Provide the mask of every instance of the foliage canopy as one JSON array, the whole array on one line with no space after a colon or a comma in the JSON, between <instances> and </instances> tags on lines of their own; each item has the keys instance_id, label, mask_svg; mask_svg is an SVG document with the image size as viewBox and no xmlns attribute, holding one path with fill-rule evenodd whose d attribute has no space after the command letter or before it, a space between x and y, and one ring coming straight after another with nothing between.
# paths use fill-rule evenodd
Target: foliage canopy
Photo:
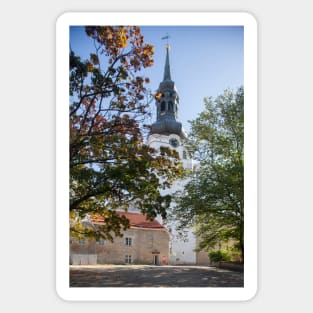
<instances>
[{"instance_id":1,"label":"foliage canopy","mask_svg":"<svg viewBox=\"0 0 313 313\"><path fill-rule=\"evenodd\" d=\"M74 51L70 51L69 60L70 64L69 81L70 100L69 113L70 141L70 199L69 204L71 221L77 220L71 223L72 234L81 234L105 238L112 240L114 236L121 235L121 231L129 226L128 220L116 213L116 210L127 210L131 206L136 206L152 220L158 213L165 217L170 201L170 196L161 196L159 189L169 187L172 182L181 172L177 155L174 151L165 148L158 154L144 143L145 130L149 130L144 123L149 115L149 104L152 96L148 94L146 86L150 79L140 75L140 69L153 65L153 46L144 42L144 38L139 27L134 26L85 26L86 35L94 41L95 51L91 53L88 60L82 60ZM104 219L105 224L96 229L83 227L79 222L86 215L101 215Z\"/></svg>"},{"instance_id":2,"label":"foliage canopy","mask_svg":"<svg viewBox=\"0 0 313 313\"><path fill-rule=\"evenodd\" d=\"M186 186L184 191L177 194L176 205L173 212L173 217L179 221L179 229L183 229L187 226L195 225L200 240L200 249L214 248L217 244L231 240L235 242L241 252L242 260L244 253L244 137L244 90L242 86L235 92L228 90L214 100L210 98L204 98L205 108L195 120L191 121L190 147L199 163L199 167L195 170Z\"/></svg>"}]
</instances>

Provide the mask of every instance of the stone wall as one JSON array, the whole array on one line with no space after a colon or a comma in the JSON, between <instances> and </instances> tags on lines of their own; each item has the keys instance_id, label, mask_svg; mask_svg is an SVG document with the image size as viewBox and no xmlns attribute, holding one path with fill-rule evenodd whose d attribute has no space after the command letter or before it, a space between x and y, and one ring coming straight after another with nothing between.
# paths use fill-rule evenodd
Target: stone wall
<instances>
[{"instance_id":1,"label":"stone wall","mask_svg":"<svg viewBox=\"0 0 313 313\"><path fill-rule=\"evenodd\" d=\"M97 264L97 255L95 254L72 254L71 259L71 261L70 261L72 265L78 265Z\"/></svg>"},{"instance_id":2,"label":"stone wall","mask_svg":"<svg viewBox=\"0 0 313 313\"><path fill-rule=\"evenodd\" d=\"M88 258L80 256L83 255L96 255L96 260L97 264L123 264L127 263L127 258L129 263L136 264L151 264L158 263L159 265L168 263L169 253L169 233L165 230L132 228L124 232L123 237L115 237L114 242L104 241L86 240L86 243L79 242L79 240L74 238L71 239L70 250L71 255L70 260L71 264L82 262L85 262ZM131 245L126 245L126 238L131 238ZM94 258L92 258L90 262L94 262Z\"/></svg>"},{"instance_id":3,"label":"stone wall","mask_svg":"<svg viewBox=\"0 0 313 313\"><path fill-rule=\"evenodd\" d=\"M204 251L200 251L196 253L196 264L199 265L211 265L210 258L209 260L208 252Z\"/></svg>"},{"instance_id":4,"label":"stone wall","mask_svg":"<svg viewBox=\"0 0 313 313\"><path fill-rule=\"evenodd\" d=\"M232 262L217 262L216 267L223 269L226 269L234 271L243 272L244 272L244 264Z\"/></svg>"},{"instance_id":5,"label":"stone wall","mask_svg":"<svg viewBox=\"0 0 313 313\"><path fill-rule=\"evenodd\" d=\"M95 240L91 240L83 239L85 240L80 240L77 238L71 238L70 243L70 264L76 265L91 264L95 264L97 263L96 250L96 242Z\"/></svg>"}]
</instances>

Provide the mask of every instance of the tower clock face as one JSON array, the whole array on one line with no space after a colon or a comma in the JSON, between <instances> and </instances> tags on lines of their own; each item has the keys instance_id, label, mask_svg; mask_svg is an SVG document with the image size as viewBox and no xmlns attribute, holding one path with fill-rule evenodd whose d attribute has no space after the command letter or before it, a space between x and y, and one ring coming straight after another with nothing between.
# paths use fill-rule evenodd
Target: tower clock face
<instances>
[{"instance_id":1,"label":"tower clock face","mask_svg":"<svg viewBox=\"0 0 313 313\"><path fill-rule=\"evenodd\" d=\"M170 145L175 148L179 146L179 141L175 138L171 138L169 141Z\"/></svg>"}]
</instances>

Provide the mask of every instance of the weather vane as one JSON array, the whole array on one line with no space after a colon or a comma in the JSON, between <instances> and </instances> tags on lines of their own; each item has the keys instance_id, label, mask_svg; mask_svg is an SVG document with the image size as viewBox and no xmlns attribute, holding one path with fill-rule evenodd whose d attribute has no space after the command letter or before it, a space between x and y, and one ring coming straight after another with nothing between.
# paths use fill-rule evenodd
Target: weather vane
<instances>
[{"instance_id":1,"label":"weather vane","mask_svg":"<svg viewBox=\"0 0 313 313\"><path fill-rule=\"evenodd\" d=\"M168 40L170 37L168 34L168 33L165 34L167 35L163 37L160 39L165 40L166 38L167 42L166 47L168 49L170 49L170 46Z\"/></svg>"}]
</instances>

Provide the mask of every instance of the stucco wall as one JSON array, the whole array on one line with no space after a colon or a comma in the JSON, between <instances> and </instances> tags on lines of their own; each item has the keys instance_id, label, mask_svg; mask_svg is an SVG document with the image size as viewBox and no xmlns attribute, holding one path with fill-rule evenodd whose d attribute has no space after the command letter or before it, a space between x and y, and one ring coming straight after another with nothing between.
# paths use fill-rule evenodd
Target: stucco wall
<instances>
[{"instance_id":1,"label":"stucco wall","mask_svg":"<svg viewBox=\"0 0 313 313\"><path fill-rule=\"evenodd\" d=\"M169 264L175 265L188 264L196 264L196 254L194 250L196 246L196 239L193 233L193 229L187 228L184 230L186 234L186 240L184 240L176 233L177 223L176 221L167 222L166 227L171 230L171 244L170 242L171 250ZM149 146L153 147L158 151L161 146L173 148L169 143L169 138L175 138L180 141L181 141L178 135L173 134L168 136L166 135L154 134L149 136L148 141ZM160 190L162 195L170 194L174 194L175 192L183 190L184 186L188 181L188 179L181 179L175 181L169 189L164 190ZM178 152L184 168L190 170L194 167L194 161L187 156L185 160L183 156L185 148L181 143L175 150ZM162 218L158 215L157 219L162 225ZM175 206L175 203L172 203L171 206Z\"/></svg>"},{"instance_id":2,"label":"stucco wall","mask_svg":"<svg viewBox=\"0 0 313 313\"><path fill-rule=\"evenodd\" d=\"M72 265L74 260L77 262L78 255L82 255L87 254L96 255L98 264L126 264L126 255L131 256L131 264L154 264L155 260L154 255L158 256L156 261L158 261L160 265L168 263L169 255L169 235L166 230L155 230L135 228L132 228L124 232L124 236L115 238L113 244L109 241L99 242L95 242L95 240L91 240L84 244L80 244L78 239L73 238L71 241L71 259ZM132 239L132 246L127 246L125 242L126 237Z\"/></svg>"}]
</instances>

